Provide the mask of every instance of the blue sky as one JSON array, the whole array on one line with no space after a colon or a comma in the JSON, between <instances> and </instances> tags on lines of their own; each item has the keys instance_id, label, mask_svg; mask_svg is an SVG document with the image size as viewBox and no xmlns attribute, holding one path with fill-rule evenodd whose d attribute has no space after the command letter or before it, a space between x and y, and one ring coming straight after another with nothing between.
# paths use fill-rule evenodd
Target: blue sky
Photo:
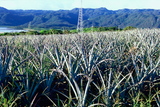
<instances>
[{"instance_id":1,"label":"blue sky","mask_svg":"<svg viewBox=\"0 0 160 107\"><path fill-rule=\"evenodd\" d=\"M4 7L8 9L24 9L24 10L28 9L45 10L53 10L66 9L70 9L68 10L78 7L80 7L80 1L82 0L0 0L0 7ZM108 9L112 10L116 10L125 8L134 9L160 9L160 0L83 0L83 7L86 8L93 8L106 7Z\"/></svg>"}]
</instances>

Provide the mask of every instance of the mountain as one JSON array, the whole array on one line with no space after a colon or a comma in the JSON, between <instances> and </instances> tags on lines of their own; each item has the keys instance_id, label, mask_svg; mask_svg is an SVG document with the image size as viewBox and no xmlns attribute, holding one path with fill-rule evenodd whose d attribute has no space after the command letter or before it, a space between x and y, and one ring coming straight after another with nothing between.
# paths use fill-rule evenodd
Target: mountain
<instances>
[{"instance_id":1,"label":"mountain","mask_svg":"<svg viewBox=\"0 0 160 107\"><path fill-rule=\"evenodd\" d=\"M29 28L27 27L36 28L48 28L61 29L65 28L71 29L76 28L77 24L78 14L79 9L77 8L70 10L59 10L55 11L49 10L8 10L2 7L0 7L0 26L13 26L17 28ZM121 28L123 28L127 26L131 26L139 28L160 28L160 10L148 9L127 9L113 10L109 10L105 8L95 8L97 9L89 8L85 8L84 7L83 12L84 27L89 27L93 26L98 27L110 27L117 26Z\"/></svg>"}]
</instances>

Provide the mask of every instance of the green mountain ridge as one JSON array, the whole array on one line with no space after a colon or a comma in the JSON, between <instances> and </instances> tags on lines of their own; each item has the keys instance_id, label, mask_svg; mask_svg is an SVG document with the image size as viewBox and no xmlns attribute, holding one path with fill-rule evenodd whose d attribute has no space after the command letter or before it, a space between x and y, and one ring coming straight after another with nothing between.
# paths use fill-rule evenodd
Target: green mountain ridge
<instances>
[{"instance_id":1,"label":"green mountain ridge","mask_svg":"<svg viewBox=\"0 0 160 107\"><path fill-rule=\"evenodd\" d=\"M77 8L70 10L59 10L55 11L49 10L8 10L2 7L0 7L0 26L10 26L18 28L29 28L27 27L34 28L44 28L51 29L49 28L60 29L75 29L77 25L77 22L79 9ZM105 8L98 8L94 9L90 8L84 8L83 11L84 27L93 27L91 26L100 27L111 27L116 26L122 28L126 27L127 26L131 26L139 28L160 28L160 10L148 9L127 9L113 10L109 10Z\"/></svg>"}]
</instances>

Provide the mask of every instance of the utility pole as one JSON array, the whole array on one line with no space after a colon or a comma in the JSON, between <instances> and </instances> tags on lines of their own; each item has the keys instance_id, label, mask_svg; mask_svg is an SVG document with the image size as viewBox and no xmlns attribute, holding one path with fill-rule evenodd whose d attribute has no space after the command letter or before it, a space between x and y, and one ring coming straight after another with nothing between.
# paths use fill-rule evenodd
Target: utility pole
<instances>
[{"instance_id":1,"label":"utility pole","mask_svg":"<svg viewBox=\"0 0 160 107\"><path fill-rule=\"evenodd\" d=\"M82 33L83 31L83 11L82 4L82 0L81 1L81 5L79 9L78 21L77 26L77 31L78 33Z\"/></svg>"}]
</instances>

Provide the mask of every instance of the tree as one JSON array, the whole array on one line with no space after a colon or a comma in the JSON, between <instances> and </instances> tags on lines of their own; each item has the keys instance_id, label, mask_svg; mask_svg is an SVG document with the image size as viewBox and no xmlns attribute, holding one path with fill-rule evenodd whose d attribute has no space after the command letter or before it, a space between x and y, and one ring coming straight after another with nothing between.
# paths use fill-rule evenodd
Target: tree
<instances>
[{"instance_id":1,"label":"tree","mask_svg":"<svg viewBox=\"0 0 160 107\"><path fill-rule=\"evenodd\" d=\"M41 30L40 33L42 35L46 35L50 33L49 30Z\"/></svg>"},{"instance_id":2,"label":"tree","mask_svg":"<svg viewBox=\"0 0 160 107\"><path fill-rule=\"evenodd\" d=\"M135 29L135 27L129 26L126 27L122 30L130 30Z\"/></svg>"},{"instance_id":3,"label":"tree","mask_svg":"<svg viewBox=\"0 0 160 107\"><path fill-rule=\"evenodd\" d=\"M29 35L39 35L39 32L37 31L30 31L26 33Z\"/></svg>"}]
</instances>

